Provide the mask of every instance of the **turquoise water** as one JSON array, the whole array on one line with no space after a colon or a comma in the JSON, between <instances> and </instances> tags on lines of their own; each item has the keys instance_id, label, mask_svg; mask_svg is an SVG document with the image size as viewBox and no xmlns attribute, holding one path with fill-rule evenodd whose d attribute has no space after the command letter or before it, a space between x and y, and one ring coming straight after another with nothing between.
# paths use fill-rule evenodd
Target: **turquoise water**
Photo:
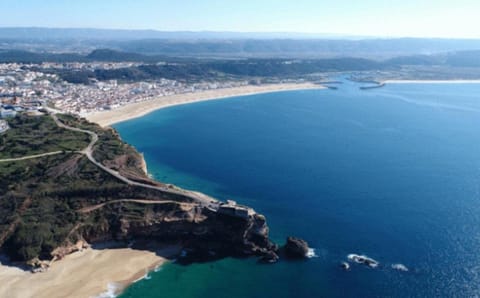
<instances>
[{"instance_id":1,"label":"turquoise water","mask_svg":"<svg viewBox=\"0 0 480 298\"><path fill-rule=\"evenodd\" d=\"M383 88L361 91L358 84L346 82L336 90L314 90L274 93L197 103L160 110L141 118L116 125L122 137L145 154L150 173L160 180L201 191L222 199L231 198L251 206L267 216L273 240L282 243L287 235L295 235L305 238L316 251L317 257L299 262L281 262L274 265L260 265L253 259L242 260L228 259L210 263L187 266L169 264L150 274L151 278L134 283L121 297L440 297L468 297L480 295L480 84L414 85L389 85ZM381 263L375 270L354 264L349 272L342 271L338 265L351 253L367 254ZM402 272L390 268L395 263L404 264L410 271Z\"/></svg>"}]
</instances>

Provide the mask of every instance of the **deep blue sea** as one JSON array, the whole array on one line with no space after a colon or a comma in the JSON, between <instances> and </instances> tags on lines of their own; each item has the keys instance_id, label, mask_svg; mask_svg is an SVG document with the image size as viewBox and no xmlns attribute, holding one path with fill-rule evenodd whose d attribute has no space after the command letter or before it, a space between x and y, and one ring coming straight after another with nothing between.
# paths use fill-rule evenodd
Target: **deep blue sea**
<instances>
[{"instance_id":1,"label":"deep blue sea","mask_svg":"<svg viewBox=\"0 0 480 298\"><path fill-rule=\"evenodd\" d=\"M210 298L267 297L470 297L480 296L480 84L391 84L379 89L359 90L359 84L346 81L336 90L313 90L272 93L178 106L156 111L144 117L115 125L123 139L145 154L149 172L158 180L200 191L221 199L230 198L251 206L267 217L272 239L282 244L289 234L305 238L316 251L317 257L297 262L282 261L273 265L258 265L255 259L226 259L216 262L186 266L171 263L150 274L151 278L134 283L121 297L206 297ZM345 272L338 266L351 253L364 254L380 262L380 266L374 269L353 263L350 271ZM409 272L394 270L391 266L399 263L405 265Z\"/></svg>"}]
</instances>

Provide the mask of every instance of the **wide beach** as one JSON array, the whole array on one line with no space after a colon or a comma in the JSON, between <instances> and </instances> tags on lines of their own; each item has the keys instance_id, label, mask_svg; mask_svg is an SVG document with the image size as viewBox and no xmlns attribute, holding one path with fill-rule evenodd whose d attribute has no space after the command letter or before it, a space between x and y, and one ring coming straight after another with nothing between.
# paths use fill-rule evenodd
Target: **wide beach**
<instances>
[{"instance_id":1,"label":"wide beach","mask_svg":"<svg viewBox=\"0 0 480 298\"><path fill-rule=\"evenodd\" d=\"M144 250L136 250L128 248L102 249L89 249L69 255L60 261L56 262L44 273L31 273L16 267L5 265L0 265L0 297L19 298L33 297L37 298L74 297L109 297L122 291L125 287L167 261L164 256L173 255L178 251L178 247L168 247L156 252Z\"/></svg>"},{"instance_id":2,"label":"wide beach","mask_svg":"<svg viewBox=\"0 0 480 298\"><path fill-rule=\"evenodd\" d=\"M120 122L143 116L155 110L167 107L184 104L209 100L213 100L239 96L274 92L294 90L311 89L321 89L326 88L321 85L310 83L295 84L285 84L251 85L239 87L211 90L165 96L160 97L142 102L128 104L113 110L103 111L90 114L85 117L90 121L97 123L102 126L108 126Z\"/></svg>"}]
</instances>

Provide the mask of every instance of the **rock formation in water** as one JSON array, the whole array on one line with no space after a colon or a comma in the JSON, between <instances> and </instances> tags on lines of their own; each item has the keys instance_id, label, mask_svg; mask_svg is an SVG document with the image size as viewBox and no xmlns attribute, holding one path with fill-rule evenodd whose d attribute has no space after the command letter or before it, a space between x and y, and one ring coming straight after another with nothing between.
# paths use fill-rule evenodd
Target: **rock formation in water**
<instances>
[{"instance_id":1,"label":"rock formation in water","mask_svg":"<svg viewBox=\"0 0 480 298\"><path fill-rule=\"evenodd\" d=\"M299 238L293 237L288 237L286 241L286 243L284 247L285 256L291 259L299 259L306 258L308 253L309 249L308 243L304 240Z\"/></svg>"}]
</instances>

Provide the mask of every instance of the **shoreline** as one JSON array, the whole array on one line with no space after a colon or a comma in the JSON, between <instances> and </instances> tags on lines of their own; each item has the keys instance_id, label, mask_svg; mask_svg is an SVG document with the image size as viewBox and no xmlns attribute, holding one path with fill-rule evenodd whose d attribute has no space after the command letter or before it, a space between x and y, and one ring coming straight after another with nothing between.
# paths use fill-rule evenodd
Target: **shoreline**
<instances>
[{"instance_id":1,"label":"shoreline","mask_svg":"<svg viewBox=\"0 0 480 298\"><path fill-rule=\"evenodd\" d=\"M84 117L90 121L98 124L103 127L110 126L114 124L141 117L154 111L165 108L180 105L198 102L223 99L235 97L259 94L280 92L287 91L315 89L327 89L324 86L312 83L293 83L289 84L272 84L256 86L250 85L239 87L227 88L197 92L171 95L158 97L146 101L128 104L113 110L96 112L90 114Z\"/></svg>"},{"instance_id":2,"label":"shoreline","mask_svg":"<svg viewBox=\"0 0 480 298\"><path fill-rule=\"evenodd\" d=\"M409 79L403 80L396 79L394 80L386 80L380 81L380 83L389 84L480 84L480 80L465 80L461 79L455 80L457 79L451 80L420 80L422 79L414 80Z\"/></svg>"},{"instance_id":3,"label":"shoreline","mask_svg":"<svg viewBox=\"0 0 480 298\"><path fill-rule=\"evenodd\" d=\"M68 255L64 259L54 262L46 272L38 273L32 273L7 264L0 264L0 297L22 298L33 297L37 298L64 297L80 298L91 297L111 297L119 294L132 284L141 279L150 272L167 262L169 257L173 257L179 250L179 246L166 246L156 252L145 250L140 250L128 248L110 248L100 249L90 248Z\"/></svg>"},{"instance_id":4,"label":"shoreline","mask_svg":"<svg viewBox=\"0 0 480 298\"><path fill-rule=\"evenodd\" d=\"M0 283L4 286L0 288L0 297L22 298L27 297L43 298L58 297L109 297L120 294L130 285L142 279L149 273L165 263L179 253L181 247L169 245L155 251L116 247L90 248L67 255L62 260L54 261L46 272L33 273L0 261ZM303 83L301 84L273 84L257 86L247 86L221 89L159 97L147 101L129 104L114 110L94 113L85 117L90 121L95 122L102 126L107 126L120 122L140 117L159 109L173 106L205 101L258 94L311 89L327 89L323 86L311 83Z\"/></svg>"}]
</instances>

